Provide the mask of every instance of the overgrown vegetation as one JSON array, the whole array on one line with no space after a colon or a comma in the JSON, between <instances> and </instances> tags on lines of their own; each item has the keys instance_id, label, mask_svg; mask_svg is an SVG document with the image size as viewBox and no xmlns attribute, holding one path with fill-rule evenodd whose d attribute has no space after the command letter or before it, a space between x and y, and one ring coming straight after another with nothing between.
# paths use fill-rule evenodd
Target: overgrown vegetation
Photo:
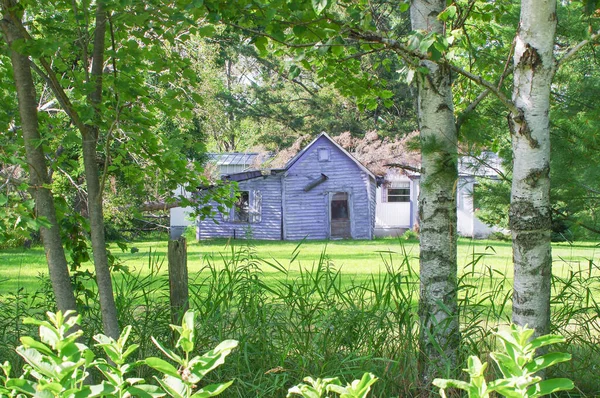
<instances>
[{"instance_id":1,"label":"overgrown vegetation","mask_svg":"<svg viewBox=\"0 0 600 398\"><path fill-rule=\"evenodd\" d=\"M207 383L237 379L224 396L250 396L285 397L289 388L308 375L315 377L338 377L342 385L361 378L364 372L374 373L380 380L372 386L372 396L414 396L417 390L417 323L418 275L412 267L410 254L393 255L383 252L380 261L385 270L366 275L354 275L332 262L325 251L312 266L296 264L303 246L298 246L287 261L260 258L253 246L247 244L237 247L229 247L227 252L207 257L204 268L190 275L190 305L196 314L194 354L207 351L225 339L239 340L239 348L230 355L227 366L216 369L205 377ZM557 345L557 350L570 352L574 359L549 371L550 376L572 378L583 396L596 396L600 391L594 368L598 364L597 325L600 309L594 294L600 280L597 264L591 259L585 266L569 264L573 272L561 272L553 281L553 333L564 335L567 342ZM173 336L170 324L167 281L162 268L163 258L158 254L150 254L145 267L133 273L125 273L115 283L115 294L121 325L132 325L129 341L140 346L130 360L164 356L148 338L152 335L163 346L172 346ZM485 263L486 254L473 253L459 282L463 364L469 355L485 356L496 349L493 329L510 321L511 287L510 275L506 275ZM49 287L41 285L38 292L19 291L14 294L2 296L0 310L0 357L7 359L17 370L24 364L14 350L22 336L36 334L30 325L21 323L25 315L43 319L45 311L54 307ZM84 343L93 347L92 335L101 329L101 320L96 298L85 296L79 302L83 323ZM148 367L137 367L134 375L150 381L155 373Z\"/></svg>"}]
</instances>

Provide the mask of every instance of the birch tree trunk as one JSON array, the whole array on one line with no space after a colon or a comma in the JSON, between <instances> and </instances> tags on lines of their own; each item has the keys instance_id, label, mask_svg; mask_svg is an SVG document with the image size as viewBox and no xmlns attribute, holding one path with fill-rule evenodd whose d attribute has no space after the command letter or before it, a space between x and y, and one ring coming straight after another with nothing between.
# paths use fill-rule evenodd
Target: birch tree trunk
<instances>
[{"instance_id":1,"label":"birch tree trunk","mask_svg":"<svg viewBox=\"0 0 600 398\"><path fill-rule=\"evenodd\" d=\"M550 317L551 251L550 162L549 105L551 83L556 67L553 51L557 21L555 0L522 0L520 22L516 38L514 58L514 76L513 101L519 112L509 116L513 154L513 177L511 194L510 227L512 232L514 272L513 314L512 319L515 324L533 327L538 335L548 333Z\"/></svg>"},{"instance_id":2,"label":"birch tree trunk","mask_svg":"<svg viewBox=\"0 0 600 398\"><path fill-rule=\"evenodd\" d=\"M434 377L449 377L457 367L457 355L460 338L457 308L456 210L457 156L457 138L452 99L450 71L446 66L438 65L430 61L422 61L421 65L426 67L430 72L420 78L418 84L418 116L422 148L420 192L419 198L420 246L420 348L419 371L421 378L423 395L427 395ZM410 16L413 30L443 33L443 26L437 17L446 6L445 0L416 0L411 3Z\"/></svg>"},{"instance_id":3,"label":"birch tree trunk","mask_svg":"<svg viewBox=\"0 0 600 398\"><path fill-rule=\"evenodd\" d=\"M42 139L39 133L36 96L35 88L31 72L30 62L27 56L19 53L12 48L15 41L25 39L18 28L21 16L16 14L17 7L11 0L6 0L1 3L2 18L0 24L10 50L10 54L18 100L22 131L29 171L29 189L34 199L37 216L46 218L50 224L50 228L41 227L40 232L47 260L50 278L58 309L64 313L68 310L76 310L76 302L73 292L67 263L57 223L54 199L49 188L50 180L42 145Z\"/></svg>"}]
</instances>

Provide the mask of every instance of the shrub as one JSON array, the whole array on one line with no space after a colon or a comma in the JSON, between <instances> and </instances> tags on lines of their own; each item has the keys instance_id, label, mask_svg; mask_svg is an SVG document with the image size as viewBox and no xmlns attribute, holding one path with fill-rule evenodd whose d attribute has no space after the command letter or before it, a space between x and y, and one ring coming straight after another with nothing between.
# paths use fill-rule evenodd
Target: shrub
<instances>
[{"instance_id":1,"label":"shrub","mask_svg":"<svg viewBox=\"0 0 600 398\"><path fill-rule=\"evenodd\" d=\"M468 360L468 366L465 370L470 376L469 383L460 380L436 379L432 383L440 389L440 395L445 398L445 389L450 387L466 391L469 398L489 398L491 393L495 392L503 396L511 398L535 398L561 391L569 390L574 388L572 381L565 378L543 379L538 375L552 365L570 360L572 355L566 353L554 352L535 357L536 351L546 346L564 341L564 337L553 335L541 336L531 340L534 330L511 325L510 330L497 333L504 351L491 353L491 357L497 365L503 377L487 383L484 374L488 364L482 364L478 357L470 356Z\"/></svg>"},{"instance_id":2,"label":"shrub","mask_svg":"<svg viewBox=\"0 0 600 398\"><path fill-rule=\"evenodd\" d=\"M237 345L236 341L225 341L206 354L190 358L190 354L194 347L194 314L189 310L185 315L181 326L171 325L179 337L173 351L154 341L165 355L179 365L179 370L166 361L159 358L148 358L144 361L130 362L128 358L139 347L135 344L126 345L132 326L125 327L118 341L101 334L93 336L97 342L96 346L102 349L108 359L100 358L96 359L91 349L79 341L83 333L79 327L81 319L70 312L47 313L48 321L41 321L29 318L23 322L39 326L39 341L27 336L21 338L22 345L17 348L17 352L26 362L20 378L10 378L11 367L8 361L2 365L4 376L0 375L0 395L20 395L40 397L89 397L106 396L121 397L125 396L158 397L167 394L172 397L185 398L192 397L196 398L217 396L233 382L211 384L196 391L197 385L206 374L223 363L225 358ZM144 363L163 374L162 378L155 377L160 386L145 384L142 378L126 377L134 368ZM98 384L85 383L90 375L89 370L96 368L105 378ZM182 351L184 355L179 355L176 351Z\"/></svg>"}]
</instances>

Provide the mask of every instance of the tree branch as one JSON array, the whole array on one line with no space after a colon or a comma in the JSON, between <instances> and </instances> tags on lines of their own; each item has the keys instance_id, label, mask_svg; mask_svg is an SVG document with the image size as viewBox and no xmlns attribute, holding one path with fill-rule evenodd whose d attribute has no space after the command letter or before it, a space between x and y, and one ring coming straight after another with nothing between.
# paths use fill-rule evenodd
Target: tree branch
<instances>
[{"instance_id":1,"label":"tree branch","mask_svg":"<svg viewBox=\"0 0 600 398\"><path fill-rule=\"evenodd\" d=\"M576 55L576 53L582 49L586 45L593 42L597 41L600 37L600 29L597 32L590 36L590 38L582 41L576 45L561 57L561 59L556 62L556 69L560 68L563 64L567 62Z\"/></svg>"},{"instance_id":2,"label":"tree branch","mask_svg":"<svg viewBox=\"0 0 600 398\"><path fill-rule=\"evenodd\" d=\"M417 173L421 173L421 169L420 168L408 165L396 163L388 163L383 166L389 167L393 167L398 168L405 170L412 171Z\"/></svg>"},{"instance_id":3,"label":"tree branch","mask_svg":"<svg viewBox=\"0 0 600 398\"><path fill-rule=\"evenodd\" d=\"M352 37L363 39L373 42L384 44L391 48L401 52L405 55L419 60L428 60L435 63L449 67L453 71L484 87L496 96L507 108L512 114L518 114L519 110L506 95L494 85L480 76L467 71L443 59L436 61L430 60L427 56L409 48L405 45L396 40L382 37L373 33L358 32L354 30L350 32Z\"/></svg>"}]
</instances>

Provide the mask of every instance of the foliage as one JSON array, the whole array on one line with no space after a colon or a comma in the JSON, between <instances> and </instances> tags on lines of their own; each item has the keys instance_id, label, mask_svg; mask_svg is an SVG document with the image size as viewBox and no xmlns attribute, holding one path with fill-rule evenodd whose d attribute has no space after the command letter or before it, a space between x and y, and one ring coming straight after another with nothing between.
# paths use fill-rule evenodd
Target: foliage
<instances>
[{"instance_id":1,"label":"foliage","mask_svg":"<svg viewBox=\"0 0 600 398\"><path fill-rule=\"evenodd\" d=\"M365 398L370 391L371 385L377 381L377 378L372 374L366 372L360 380L355 380L343 387L338 378L334 378L314 379L308 376L303 380L310 384L301 383L289 389L287 397L291 397L295 394L307 398L319 398L331 392L337 394L342 398Z\"/></svg>"},{"instance_id":2,"label":"foliage","mask_svg":"<svg viewBox=\"0 0 600 398\"><path fill-rule=\"evenodd\" d=\"M94 336L97 348L101 348L108 359L97 358L90 348L80 342L83 332L78 326L81 322L81 317L71 312L64 313L47 313L49 321L41 321L29 318L24 322L39 326L39 341L27 336L21 338L22 346L17 347L17 353L27 362L19 378L11 378L11 366L7 361L1 366L5 376L0 376L0 394L46 397L96 397L100 396L121 397L133 396L146 397L159 397L167 394L174 397L208 397L218 395L232 383L213 384L200 389L194 393L194 389L203 376L223 363L225 358L238 343L234 341L225 341L213 350L202 356L196 356L188 362L188 354L193 348L193 336L194 320L193 312L186 313L182 327L172 325L173 329L181 334L176 346L183 349L187 357L183 360L170 350L160 345L161 350L170 358L181 361L184 367L181 373L169 363L158 358L147 358L144 362L165 375L162 379L157 379L161 387L145 384L142 378L126 376L142 363L128 358L139 348L137 344L127 345L132 326L125 327L119 339L115 340L102 334ZM88 384L89 371L93 368L98 369L105 379L98 384Z\"/></svg>"},{"instance_id":3,"label":"foliage","mask_svg":"<svg viewBox=\"0 0 600 398\"><path fill-rule=\"evenodd\" d=\"M195 324L193 311L189 311L184 314L181 326L171 325L179 336L175 347L183 351L183 357L159 343L156 339L152 339L154 343L166 356L177 364L177 368L160 358L152 357L145 359L144 363L164 374L163 379L155 378L167 394L173 397L191 397L198 398L209 397L218 395L230 386L233 382L208 385L194 392L198 384L207 373L224 363L225 357L237 346L238 342L234 340L228 340L221 343L214 349L201 356L189 357L194 349Z\"/></svg>"},{"instance_id":4,"label":"foliage","mask_svg":"<svg viewBox=\"0 0 600 398\"><path fill-rule=\"evenodd\" d=\"M511 398L531 398L544 396L560 391L574 389L573 381L564 378L544 379L540 376L540 372L553 365L570 360L572 355L566 353L556 352L547 353L537 357L534 356L541 348L564 341L564 337L553 335L546 335L531 339L534 334L534 330L511 325L510 330L502 330L496 333L501 342L503 348L502 352L495 351L490 355L498 367L503 377L489 382L485 378L487 363L483 365L477 356L470 356L468 360L468 366L465 370L471 378L468 383L460 380L434 379L433 384L440 388L441 397L446 397L445 392L446 388L456 388L467 392L469 398L489 398L491 394L495 392L503 396Z\"/></svg>"}]
</instances>

